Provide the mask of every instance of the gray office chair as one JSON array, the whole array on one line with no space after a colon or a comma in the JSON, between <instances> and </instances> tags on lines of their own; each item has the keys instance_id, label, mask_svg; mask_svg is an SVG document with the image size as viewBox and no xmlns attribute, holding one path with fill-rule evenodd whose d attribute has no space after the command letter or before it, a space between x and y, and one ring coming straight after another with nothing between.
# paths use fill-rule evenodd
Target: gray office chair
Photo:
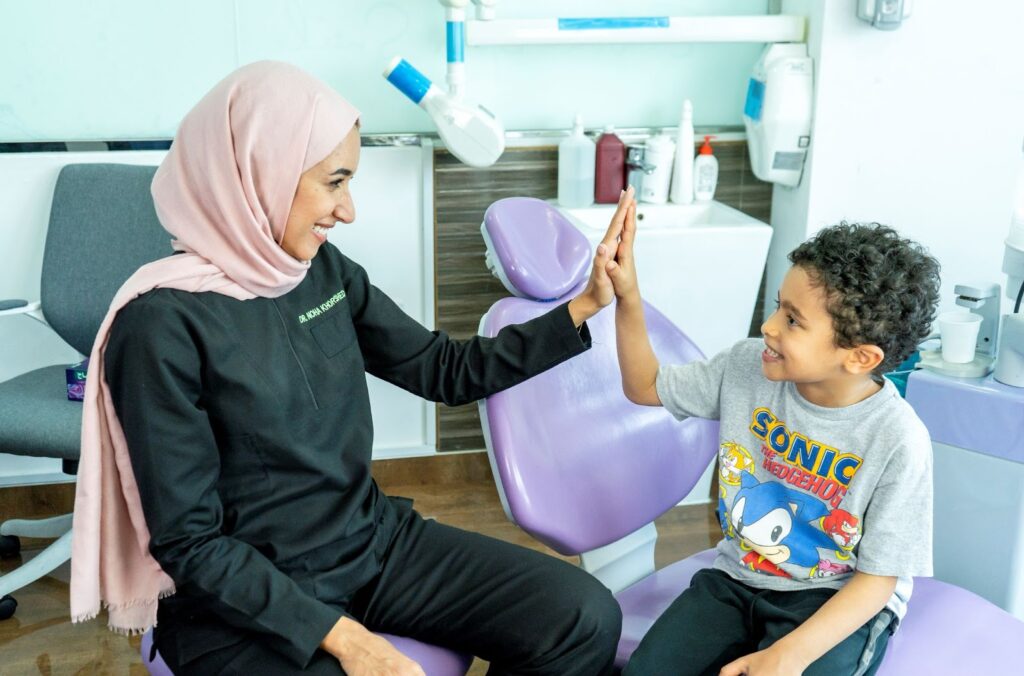
<instances>
[{"instance_id":1,"label":"gray office chair","mask_svg":"<svg viewBox=\"0 0 1024 676\"><path fill-rule=\"evenodd\" d=\"M141 265L173 253L169 234L161 227L155 213L149 188L156 167L113 164L69 164L61 170L55 187L43 259L40 302L31 303L21 300L0 301L0 319L23 314L49 326L78 352L89 355L96 333L116 291ZM64 473L75 475L79 458L82 403L67 400L64 363L37 369L0 383L0 452L16 455L62 459ZM35 558L0 578L0 621L13 615L17 604L11 593L45 575L70 558L72 514L37 520L10 520L0 524L0 556L14 556L20 551L20 537L58 538Z\"/></svg>"}]
</instances>

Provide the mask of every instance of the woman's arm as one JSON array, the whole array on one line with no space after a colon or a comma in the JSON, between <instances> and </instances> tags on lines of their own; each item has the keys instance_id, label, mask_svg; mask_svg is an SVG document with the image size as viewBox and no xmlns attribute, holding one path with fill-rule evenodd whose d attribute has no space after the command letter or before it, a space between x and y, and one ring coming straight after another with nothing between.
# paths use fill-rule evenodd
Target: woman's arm
<instances>
[{"instance_id":1,"label":"woman's arm","mask_svg":"<svg viewBox=\"0 0 1024 676\"><path fill-rule=\"evenodd\" d=\"M506 326L494 338L474 337L464 341L454 340L441 331L430 332L407 315L385 294L370 284L364 271L358 267L347 287L360 346L368 372L427 399L457 405L475 401L517 384L588 349L590 335L582 323L613 300L613 293L606 266L622 226L627 206L632 203L632 192L624 195L595 257L587 287L579 296L541 316L524 323Z\"/></svg>"}]
</instances>

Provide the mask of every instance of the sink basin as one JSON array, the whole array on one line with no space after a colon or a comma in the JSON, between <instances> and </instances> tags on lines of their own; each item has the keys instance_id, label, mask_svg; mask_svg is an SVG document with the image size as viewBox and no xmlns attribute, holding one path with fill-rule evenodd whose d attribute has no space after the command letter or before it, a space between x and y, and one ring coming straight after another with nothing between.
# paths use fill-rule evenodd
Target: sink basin
<instances>
[{"instance_id":1,"label":"sink basin","mask_svg":"<svg viewBox=\"0 0 1024 676\"><path fill-rule=\"evenodd\" d=\"M747 336L757 299L772 232L770 226L720 202L713 201L687 205L638 203L635 251L641 292L645 299L665 314L693 339L708 358ZM558 208L587 237L593 248L601 240L616 205L595 205L583 208Z\"/></svg>"},{"instance_id":2,"label":"sink basin","mask_svg":"<svg viewBox=\"0 0 1024 676\"><path fill-rule=\"evenodd\" d=\"M764 228L770 226L720 202L712 201L686 205L670 204L650 204L639 202L637 206L637 219L638 231L655 228L688 228L743 227ZM584 232L595 230L603 234L615 209L615 205L595 205L584 208L566 208L558 206L561 212L571 217Z\"/></svg>"}]
</instances>

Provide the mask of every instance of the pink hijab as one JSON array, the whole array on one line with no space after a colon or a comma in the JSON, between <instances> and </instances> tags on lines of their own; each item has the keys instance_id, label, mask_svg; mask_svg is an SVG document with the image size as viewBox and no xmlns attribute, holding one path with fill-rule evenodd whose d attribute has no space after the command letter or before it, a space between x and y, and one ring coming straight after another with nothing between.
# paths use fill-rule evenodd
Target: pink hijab
<instances>
[{"instance_id":1,"label":"pink hijab","mask_svg":"<svg viewBox=\"0 0 1024 676\"><path fill-rule=\"evenodd\" d=\"M174 593L174 583L148 552L149 536L124 437L104 377L103 355L111 325L119 309L137 296L158 287L197 292L213 291L241 300L285 295L303 280L310 262L299 262L279 247L301 174L328 156L357 122L359 112L330 87L296 67L279 62L259 62L239 68L214 87L183 119L171 149L154 176L151 190L160 222L173 236L172 246L181 253L144 265L119 289L99 330L92 351L84 401L81 453L75 501L71 566L71 611L73 623L96 617L102 604L108 608L110 629L131 635L155 626L158 599Z\"/></svg>"}]
</instances>

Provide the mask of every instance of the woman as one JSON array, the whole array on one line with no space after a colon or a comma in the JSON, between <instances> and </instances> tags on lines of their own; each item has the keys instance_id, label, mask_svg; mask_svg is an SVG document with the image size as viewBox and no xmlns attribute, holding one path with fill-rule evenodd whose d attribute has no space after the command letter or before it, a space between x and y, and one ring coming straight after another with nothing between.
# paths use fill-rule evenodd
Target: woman
<instances>
[{"instance_id":1,"label":"woman","mask_svg":"<svg viewBox=\"0 0 1024 676\"><path fill-rule=\"evenodd\" d=\"M160 221L173 236L178 254L143 267L120 290L96 339L86 401L82 462L76 499L71 611L76 621L94 616L105 601L114 629L139 632L159 621L155 643L176 674L242 673L415 674L422 671L370 630L390 632L469 652L490 661L493 673L600 674L610 669L621 621L617 604L605 588L576 567L536 552L422 519L407 500L385 497L370 477L372 426L364 371L432 400L462 405L506 388L588 349L590 335L583 323L614 297L604 266L633 194L625 194L596 257L588 286L579 296L534 321L506 328L494 339L476 338L460 343L422 328L368 281L364 270L325 241L329 228L356 220L349 188L359 163L358 112L325 84L287 64L263 62L241 68L216 86L183 120L171 150L154 177L152 192Z\"/></svg>"}]
</instances>

